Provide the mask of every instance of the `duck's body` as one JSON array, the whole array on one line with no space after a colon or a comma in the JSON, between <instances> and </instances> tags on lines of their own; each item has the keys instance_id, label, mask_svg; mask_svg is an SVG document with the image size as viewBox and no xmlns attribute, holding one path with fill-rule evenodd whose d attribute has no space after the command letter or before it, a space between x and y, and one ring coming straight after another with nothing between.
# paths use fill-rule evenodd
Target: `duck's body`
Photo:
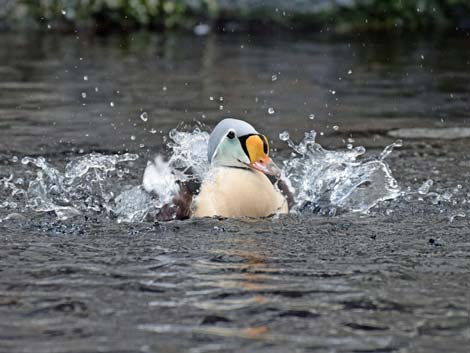
<instances>
[{"instance_id":1,"label":"duck's body","mask_svg":"<svg viewBox=\"0 0 470 353\"><path fill-rule=\"evenodd\" d=\"M208 146L208 158L211 168L199 187L195 189L193 181L179 183L180 192L173 198L173 202L162 208L156 218L160 220L177 219L183 219L191 217L209 217L216 216L240 218L242 217L259 218L288 212L288 208L292 204L293 198L288 186L280 177L281 173L269 156L269 146L267 138L259 133L249 123L236 119L223 119L214 129L210 136Z\"/></svg>"},{"instance_id":2,"label":"duck's body","mask_svg":"<svg viewBox=\"0 0 470 353\"><path fill-rule=\"evenodd\" d=\"M193 202L193 217L205 217L218 216L238 218L245 217L259 218L288 212L287 200L283 196L270 181L265 174L253 169L238 167L213 167L201 186L200 192Z\"/></svg>"}]
</instances>

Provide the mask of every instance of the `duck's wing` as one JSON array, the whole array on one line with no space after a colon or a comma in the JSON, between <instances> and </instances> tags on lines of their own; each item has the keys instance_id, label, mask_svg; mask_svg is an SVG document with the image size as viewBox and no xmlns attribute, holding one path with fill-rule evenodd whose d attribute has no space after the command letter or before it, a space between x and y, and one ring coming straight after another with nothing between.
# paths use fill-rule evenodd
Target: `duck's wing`
<instances>
[{"instance_id":1,"label":"duck's wing","mask_svg":"<svg viewBox=\"0 0 470 353\"><path fill-rule=\"evenodd\" d=\"M286 199L287 200L289 209L290 209L294 206L295 202L295 197L289 182L288 180L282 177L277 177L268 175L268 177L272 184L278 188L278 189L281 193Z\"/></svg>"},{"instance_id":2,"label":"duck's wing","mask_svg":"<svg viewBox=\"0 0 470 353\"><path fill-rule=\"evenodd\" d=\"M155 216L155 220L160 221L178 220L182 220L190 218L191 214L191 207L194 195L198 195L201 184L200 180L194 179L184 181L178 181L179 189L180 189L177 195L174 196L171 203L164 205Z\"/></svg>"}]
</instances>

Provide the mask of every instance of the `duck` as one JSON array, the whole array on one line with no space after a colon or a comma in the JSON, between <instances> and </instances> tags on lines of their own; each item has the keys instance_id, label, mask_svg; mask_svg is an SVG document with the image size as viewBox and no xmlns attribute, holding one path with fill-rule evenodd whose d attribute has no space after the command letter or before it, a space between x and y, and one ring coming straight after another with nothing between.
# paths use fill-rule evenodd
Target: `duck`
<instances>
[{"instance_id":1,"label":"duck","mask_svg":"<svg viewBox=\"0 0 470 353\"><path fill-rule=\"evenodd\" d=\"M216 125L209 137L207 156L210 168L201 183L196 183L192 180L179 183L179 192L173 199L171 204L161 209L156 219L164 220L169 217L173 219L180 219L210 217L237 218L261 218L288 213L289 209L293 203L293 194L289 182L283 177L280 169L269 155L270 151L269 141L267 137L256 130L252 125L245 121L233 118L225 118Z\"/></svg>"}]
</instances>

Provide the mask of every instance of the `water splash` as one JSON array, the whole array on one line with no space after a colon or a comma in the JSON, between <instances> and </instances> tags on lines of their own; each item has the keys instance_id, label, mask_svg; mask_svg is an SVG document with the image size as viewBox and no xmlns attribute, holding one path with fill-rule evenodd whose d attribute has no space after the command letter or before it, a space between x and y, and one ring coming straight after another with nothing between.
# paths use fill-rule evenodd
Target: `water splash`
<instances>
[{"instance_id":1,"label":"water splash","mask_svg":"<svg viewBox=\"0 0 470 353\"><path fill-rule=\"evenodd\" d=\"M113 155L91 154L70 159L62 169L52 166L42 157L34 158L26 157L21 160L28 173L18 178L12 174L0 180L0 186L9 191L9 197L0 204L0 210L52 212L61 220L90 212L116 218L118 222L140 222L153 217L166 205L170 204L179 191L181 183L195 179L199 181L203 180L209 168L207 157L207 148L209 133L199 126L191 130L173 129L166 140L167 158L159 156L147 164L141 181L130 176L126 164L131 163L139 157L134 154ZM400 140L386 147L378 157L367 157L365 148L360 146L334 151L327 150L317 143L315 130L308 132L300 142L295 143L286 131L280 134L279 139L286 143L291 153L289 158L283 162L283 176L289 180L295 191L295 203L292 213L315 213L331 216L340 211L359 212L366 213L386 200L393 200L403 196L403 202L413 202L427 200L434 205L455 205L455 196L461 189L455 191L432 190L434 182L429 179L416 189L401 190L385 159L394 149L402 145ZM448 217L451 222L466 215L463 210L454 208Z\"/></svg>"},{"instance_id":2,"label":"water splash","mask_svg":"<svg viewBox=\"0 0 470 353\"><path fill-rule=\"evenodd\" d=\"M400 141L386 147L377 159L364 159L360 158L365 154L365 148L360 146L343 151L330 151L325 149L315 141L316 132L312 130L305 135L303 140L296 144L286 134L282 134L281 140L286 141L293 152L292 157L284 162L283 173L291 182L296 192L296 204L294 210L298 212L307 210L334 215L338 208L354 212L366 212L382 201L396 198L401 195L401 190L384 159L392 152L393 148L401 146Z\"/></svg>"},{"instance_id":3,"label":"water splash","mask_svg":"<svg viewBox=\"0 0 470 353\"><path fill-rule=\"evenodd\" d=\"M209 133L197 127L192 132L180 131L176 129L171 130L169 134L169 140L166 145L169 157L166 163L162 156L157 156L153 162L149 162L144 172L142 187L136 187L125 193L120 195L116 200L116 206L115 211L119 216L118 221L134 222L144 220L148 214L156 215L162 207L171 203L173 198L180 190L179 183L194 179L199 180L203 179L209 168L209 164L207 160L207 149L209 137Z\"/></svg>"},{"instance_id":4,"label":"water splash","mask_svg":"<svg viewBox=\"0 0 470 353\"><path fill-rule=\"evenodd\" d=\"M113 210L114 184L108 181L112 173L119 179L128 171L116 167L121 163L134 161L139 157L134 154L112 155L103 155L94 153L72 159L66 164L63 172L48 163L44 157L33 158L25 156L21 161L24 166L34 166L36 173L32 180L26 182L21 178L14 181L13 176L0 180L5 190L10 190L11 198L5 207L22 210L31 210L39 212L54 212L59 219L64 220L85 212L109 213Z\"/></svg>"}]
</instances>

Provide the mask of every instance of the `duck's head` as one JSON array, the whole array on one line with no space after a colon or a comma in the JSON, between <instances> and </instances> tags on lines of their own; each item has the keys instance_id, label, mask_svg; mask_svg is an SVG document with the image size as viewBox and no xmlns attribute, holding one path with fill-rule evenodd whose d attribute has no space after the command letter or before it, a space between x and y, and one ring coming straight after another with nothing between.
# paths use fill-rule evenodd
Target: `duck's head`
<instances>
[{"instance_id":1,"label":"duck's head","mask_svg":"<svg viewBox=\"0 0 470 353\"><path fill-rule=\"evenodd\" d=\"M251 124L241 120L228 118L219 122L210 135L208 149L208 158L210 163L215 166L248 167L257 170L266 174L280 176L280 170L275 164L269 156L269 143L267 137L257 132Z\"/></svg>"}]
</instances>

